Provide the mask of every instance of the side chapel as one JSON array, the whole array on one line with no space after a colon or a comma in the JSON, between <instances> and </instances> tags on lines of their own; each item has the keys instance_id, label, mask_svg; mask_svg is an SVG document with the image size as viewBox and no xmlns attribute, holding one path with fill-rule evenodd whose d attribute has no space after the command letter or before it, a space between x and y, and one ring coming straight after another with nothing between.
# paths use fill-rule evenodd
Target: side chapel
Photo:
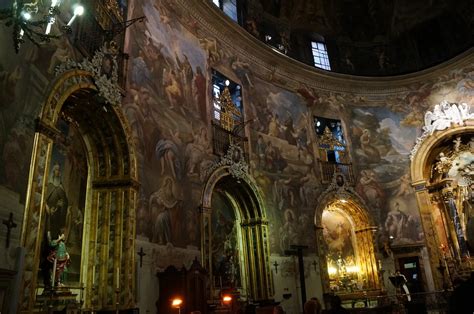
<instances>
[{"instance_id":1,"label":"side chapel","mask_svg":"<svg viewBox=\"0 0 474 314\"><path fill-rule=\"evenodd\" d=\"M10 0L0 6L0 245L0 313L304 313L309 302L320 302L322 312L342 306L352 313L459 313L472 310L466 292L474 286L474 60L469 1L403 2L376 4L370 1L347 2L235 0L192 1L158 0L40 1Z\"/></svg>"}]
</instances>

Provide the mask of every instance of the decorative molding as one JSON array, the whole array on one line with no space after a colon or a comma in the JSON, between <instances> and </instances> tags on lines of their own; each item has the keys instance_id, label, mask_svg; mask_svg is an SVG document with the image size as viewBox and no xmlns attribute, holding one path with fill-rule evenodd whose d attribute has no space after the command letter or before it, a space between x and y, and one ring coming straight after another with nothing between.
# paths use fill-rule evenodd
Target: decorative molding
<instances>
[{"instance_id":1,"label":"decorative molding","mask_svg":"<svg viewBox=\"0 0 474 314\"><path fill-rule=\"evenodd\" d=\"M217 169L221 167L228 167L228 171L230 175L238 180L243 179L249 175L249 167L245 159L245 155L243 150L239 145L230 144L230 145L225 155L221 157L219 161L215 163L207 170L206 177L209 178L212 173Z\"/></svg>"},{"instance_id":2,"label":"decorative molding","mask_svg":"<svg viewBox=\"0 0 474 314\"><path fill-rule=\"evenodd\" d=\"M317 202L321 204L323 200L328 194L333 193L337 195L358 195L359 200L363 200L349 183L346 177L342 172L336 171L333 175L332 181L325 191L320 195Z\"/></svg>"},{"instance_id":3,"label":"decorative molding","mask_svg":"<svg viewBox=\"0 0 474 314\"><path fill-rule=\"evenodd\" d=\"M56 76L70 70L78 69L87 71L91 73L94 83L98 89L99 95L105 99L110 105L121 105L122 96L118 81L118 69L117 56L118 52L116 43L112 41L108 43L104 43L104 45L96 51L91 61L87 59L85 59L80 63L69 58L64 62L59 65L56 69Z\"/></svg>"},{"instance_id":4,"label":"decorative molding","mask_svg":"<svg viewBox=\"0 0 474 314\"><path fill-rule=\"evenodd\" d=\"M474 59L473 48L450 60L434 67L414 73L389 77L369 77L335 73L317 69L275 51L270 47L242 29L242 27L233 21L224 14L209 1L198 1L174 0L166 4L173 13L179 11L177 16L181 25L201 39L213 41L223 49L218 49L217 53L221 57L225 54L238 57L243 61L249 63L251 69L256 73L266 73L261 76L272 77L272 83L291 89L295 89L300 85L333 92L347 92L365 94L394 94L408 92L411 84L438 77L447 71L459 67L471 65Z\"/></svg>"},{"instance_id":5,"label":"decorative molding","mask_svg":"<svg viewBox=\"0 0 474 314\"><path fill-rule=\"evenodd\" d=\"M434 132L444 130L448 128L453 124L460 126L464 126L465 125L464 121L474 119L474 114L471 113L471 106L465 103L458 104L456 103L450 103L445 100L439 104L435 105L433 111L426 111L424 118L423 134L417 138L415 145L410 154L410 158L413 162L414 157L424 141L430 136L434 135Z\"/></svg>"}]
</instances>

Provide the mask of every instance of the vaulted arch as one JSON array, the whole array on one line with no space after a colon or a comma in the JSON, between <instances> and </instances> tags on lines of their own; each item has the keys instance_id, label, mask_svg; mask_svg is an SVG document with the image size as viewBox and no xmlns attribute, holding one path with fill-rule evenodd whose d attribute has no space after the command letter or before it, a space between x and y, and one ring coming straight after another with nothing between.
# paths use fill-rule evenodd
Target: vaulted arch
<instances>
[{"instance_id":1,"label":"vaulted arch","mask_svg":"<svg viewBox=\"0 0 474 314\"><path fill-rule=\"evenodd\" d=\"M346 185L345 180L338 183L337 176L345 177L341 174L336 172L332 183L326 192L322 194L318 200L318 205L315 210L314 221L316 228L317 253L319 257L319 262L323 287L323 292L327 293L331 291L329 270L334 271L328 266L332 263L337 263L336 259L341 259L339 267L344 267L348 263L340 253L338 257L332 258L330 245L327 238L327 232L329 232L328 223L325 219L332 219L332 216L337 216L342 218L349 223L344 226L347 233L347 238L337 239L345 243L354 250L354 256L349 263L354 279L358 282L358 287L367 290L379 289L380 285L378 273L378 266L376 261L375 252L374 236L377 229L364 201L351 187ZM342 270L338 269L338 274Z\"/></svg>"},{"instance_id":2,"label":"vaulted arch","mask_svg":"<svg viewBox=\"0 0 474 314\"><path fill-rule=\"evenodd\" d=\"M227 288L236 289L254 300L269 300L273 294L273 286L269 262L268 224L261 194L254 181L247 173L241 173L236 177L230 166L223 166L216 169L210 176L206 184L203 194L201 221L201 242L202 262L208 270L213 283L211 289L214 294ZM217 267L215 254L220 254L229 260L231 255L219 253L218 245L221 241L215 244L219 233L215 228L225 224L226 220L228 225L233 225L236 230L234 235L238 246L234 251L238 251L238 256L241 275L240 286L225 287L217 276L223 276ZM229 241L229 236L222 241ZM216 223L217 219L221 219L220 223Z\"/></svg>"},{"instance_id":3,"label":"vaulted arch","mask_svg":"<svg viewBox=\"0 0 474 314\"><path fill-rule=\"evenodd\" d=\"M471 119L462 121L462 125L450 123L449 127L424 134L418 141L412 154L411 171L412 184L414 188L425 236L425 241L430 263L425 267L428 273L430 289L443 289L452 285L453 278L463 279L464 275L468 276L471 271L468 242L473 242L474 236L474 212L472 212L472 200L469 196L473 188L469 183L472 177L469 170L471 157L473 159L471 142L474 137L474 126Z\"/></svg>"},{"instance_id":4,"label":"vaulted arch","mask_svg":"<svg viewBox=\"0 0 474 314\"><path fill-rule=\"evenodd\" d=\"M115 309L117 303L130 308L134 303L134 263L135 211L138 187L135 152L132 144L130 128L120 108L110 104L102 98L90 72L76 69L64 72L52 84L37 121L21 241L26 253L20 309L29 313L41 298L36 292L48 289L49 276L45 259L45 248L49 243L47 233L55 240L53 229L69 236L75 233L76 242L71 246L72 238L65 241L69 248L74 272L69 281L71 291L79 294L84 286L84 307L90 309ZM65 180L64 169L69 169L69 183ZM120 287L120 294L114 292L115 287ZM53 198L52 189L59 191ZM75 183L71 183L71 176L75 177ZM86 168L81 172L82 164ZM53 287L57 284L53 279Z\"/></svg>"}]
</instances>

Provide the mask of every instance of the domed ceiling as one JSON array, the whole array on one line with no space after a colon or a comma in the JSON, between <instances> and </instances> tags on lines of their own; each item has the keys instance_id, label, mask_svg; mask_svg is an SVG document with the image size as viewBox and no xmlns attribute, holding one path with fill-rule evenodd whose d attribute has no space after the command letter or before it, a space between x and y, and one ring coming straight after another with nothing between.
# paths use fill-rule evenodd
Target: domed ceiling
<instances>
[{"instance_id":1,"label":"domed ceiling","mask_svg":"<svg viewBox=\"0 0 474 314\"><path fill-rule=\"evenodd\" d=\"M247 27L255 22L260 38L268 33L278 42L288 37L288 55L311 65L312 59L309 40L323 40L327 45L332 71L357 75L380 76L403 74L420 70L447 60L473 47L474 1L468 0L354 0L247 0L242 4L243 24Z\"/></svg>"}]
</instances>

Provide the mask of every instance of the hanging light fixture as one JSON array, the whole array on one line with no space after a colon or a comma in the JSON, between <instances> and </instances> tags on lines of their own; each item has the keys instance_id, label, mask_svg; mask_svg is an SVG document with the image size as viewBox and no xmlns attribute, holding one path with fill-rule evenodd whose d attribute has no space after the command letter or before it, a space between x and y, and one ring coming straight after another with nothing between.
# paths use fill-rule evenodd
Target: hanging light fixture
<instances>
[{"instance_id":1,"label":"hanging light fixture","mask_svg":"<svg viewBox=\"0 0 474 314\"><path fill-rule=\"evenodd\" d=\"M60 7L63 0L52 0L45 15L38 0L33 1L15 0L11 8L0 10L0 21L5 20L5 26L13 26L13 38L15 51L18 53L22 43L24 43L26 37L32 42L37 45L48 42L53 38L59 38L60 35L55 34L51 34L52 26L56 23L57 17L60 13ZM77 16L81 16L85 10L82 5L77 4L73 6L73 15L67 24L60 29L65 33L69 33L72 25Z\"/></svg>"}]
</instances>

